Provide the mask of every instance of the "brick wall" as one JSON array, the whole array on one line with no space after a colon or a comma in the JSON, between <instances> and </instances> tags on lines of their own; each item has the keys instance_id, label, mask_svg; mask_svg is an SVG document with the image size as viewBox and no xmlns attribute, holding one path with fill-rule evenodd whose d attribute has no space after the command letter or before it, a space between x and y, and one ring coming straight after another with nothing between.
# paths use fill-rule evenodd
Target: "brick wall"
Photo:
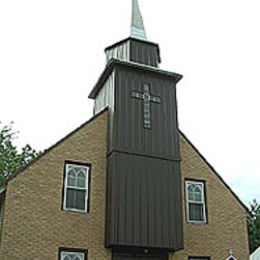
<instances>
[{"instance_id":1,"label":"brick wall","mask_svg":"<svg viewBox=\"0 0 260 260\"><path fill-rule=\"evenodd\" d=\"M58 255L59 247L66 247L73 248L88 249L89 259L109 259L110 255L110 251L104 248L105 204L105 187L106 165L107 112L104 112L80 128L49 151L19 175L9 182L7 189L6 204L4 214L4 218L2 240L0 251L0 259L3 260L27 259L25 260L46 259L58 259ZM61 211L63 187L64 165L64 160L68 160L91 164L90 206L90 210L89 214L85 214Z\"/></svg>"},{"instance_id":2,"label":"brick wall","mask_svg":"<svg viewBox=\"0 0 260 260\"><path fill-rule=\"evenodd\" d=\"M189 256L210 256L212 260L223 260L227 259L230 248L235 253L235 257L239 260L245 260L249 259L249 254L246 219L246 210L231 192L189 142L183 135L180 135L180 146L182 162L181 163L182 177L183 187L182 185L183 201L184 231L184 250L170 255L170 260L187 260ZM207 214L208 224L192 224L187 222L186 214L185 189L185 179L201 180L205 181L206 199Z\"/></svg>"},{"instance_id":3,"label":"brick wall","mask_svg":"<svg viewBox=\"0 0 260 260\"><path fill-rule=\"evenodd\" d=\"M105 217L105 196L107 136L107 112L104 112L80 128L49 151L27 169L21 173L8 184L0 256L0 260L33 259L58 259L58 247L78 248L88 250L89 259L111 259L110 249L104 249ZM246 213L245 209L184 136L180 135L180 145L182 161L181 165L182 169L183 189L184 243L185 249L170 255L169 260L187 260L189 256L211 256L211 260L223 260L227 258L229 250L233 250L238 260L248 260L248 248L246 222ZM62 200L64 165L65 160L75 161L91 164L90 207L90 214L84 214L61 211ZM184 182L186 178L205 181L208 224L187 224L184 190Z\"/></svg>"}]
</instances>

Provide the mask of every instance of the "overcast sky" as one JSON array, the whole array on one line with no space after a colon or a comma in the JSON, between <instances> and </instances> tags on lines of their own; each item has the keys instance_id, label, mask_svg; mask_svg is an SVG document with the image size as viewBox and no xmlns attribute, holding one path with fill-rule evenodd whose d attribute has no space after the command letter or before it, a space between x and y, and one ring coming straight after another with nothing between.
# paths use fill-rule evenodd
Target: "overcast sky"
<instances>
[{"instance_id":1,"label":"overcast sky","mask_svg":"<svg viewBox=\"0 0 260 260\"><path fill-rule=\"evenodd\" d=\"M247 204L255 198L260 200L260 167L259 158L260 142L259 103L260 83L260 14L260 0L139 0L148 39L160 45L162 62L160 68L182 74L184 77L177 87L179 120L180 128L190 140L243 201ZM19 138L15 143L20 147L28 143L38 150L46 149L92 117L93 101L88 99L88 95L105 66L104 48L130 35L131 0L99 0L91 1L75 0L11 0L7 1L1 0L0 6L0 121L4 124L15 121L14 129L20 131Z\"/></svg>"}]
</instances>

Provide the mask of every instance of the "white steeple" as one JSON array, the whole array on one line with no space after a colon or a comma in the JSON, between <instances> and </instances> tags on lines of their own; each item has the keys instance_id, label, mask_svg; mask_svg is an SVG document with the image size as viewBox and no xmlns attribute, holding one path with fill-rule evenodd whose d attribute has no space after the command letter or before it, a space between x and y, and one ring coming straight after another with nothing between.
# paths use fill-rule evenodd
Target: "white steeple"
<instances>
[{"instance_id":1,"label":"white steeple","mask_svg":"<svg viewBox=\"0 0 260 260\"><path fill-rule=\"evenodd\" d=\"M132 37L143 40L147 40L146 35L145 29L144 27L143 20L138 3L138 0L132 0L132 14L131 31L131 37Z\"/></svg>"}]
</instances>

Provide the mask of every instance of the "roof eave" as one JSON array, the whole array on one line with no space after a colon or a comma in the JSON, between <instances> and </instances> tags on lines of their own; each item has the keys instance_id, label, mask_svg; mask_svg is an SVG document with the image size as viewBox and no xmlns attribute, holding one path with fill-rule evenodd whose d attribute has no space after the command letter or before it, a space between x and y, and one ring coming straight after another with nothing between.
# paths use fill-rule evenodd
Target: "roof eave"
<instances>
[{"instance_id":1,"label":"roof eave","mask_svg":"<svg viewBox=\"0 0 260 260\"><path fill-rule=\"evenodd\" d=\"M89 98L94 99L102 87L107 78L110 74L116 65L117 66L129 67L145 71L147 72L148 71L152 73L156 73L162 75L173 78L174 79L174 83L176 84L181 80L183 76L179 74L173 72L165 71L154 67L138 64L140 63L129 62L123 61L116 59L111 59L108 63L105 69L98 80L96 84L92 90L89 95Z\"/></svg>"},{"instance_id":2,"label":"roof eave","mask_svg":"<svg viewBox=\"0 0 260 260\"><path fill-rule=\"evenodd\" d=\"M248 208L242 201L238 196L225 181L221 176L207 160L199 151L187 137L179 128L179 132L183 137L191 146L198 154L201 158L209 167L215 174L224 185L231 193L237 200L242 207L246 210L246 212L250 214L250 212Z\"/></svg>"}]
</instances>

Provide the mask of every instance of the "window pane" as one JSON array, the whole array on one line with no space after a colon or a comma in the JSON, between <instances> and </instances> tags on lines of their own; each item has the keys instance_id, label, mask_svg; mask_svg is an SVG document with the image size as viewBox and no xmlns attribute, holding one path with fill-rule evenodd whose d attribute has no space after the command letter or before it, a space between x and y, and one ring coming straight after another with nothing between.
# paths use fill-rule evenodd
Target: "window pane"
<instances>
[{"instance_id":1,"label":"window pane","mask_svg":"<svg viewBox=\"0 0 260 260\"><path fill-rule=\"evenodd\" d=\"M203 208L203 204L197 204L189 203L189 220L192 221L204 221L204 215Z\"/></svg>"},{"instance_id":2,"label":"window pane","mask_svg":"<svg viewBox=\"0 0 260 260\"><path fill-rule=\"evenodd\" d=\"M199 184L195 186L194 191L194 192L201 193L201 184L200 186Z\"/></svg>"},{"instance_id":3,"label":"window pane","mask_svg":"<svg viewBox=\"0 0 260 260\"><path fill-rule=\"evenodd\" d=\"M77 190L77 195L76 204L76 208L80 210L85 210L85 203L86 191L84 190Z\"/></svg>"},{"instance_id":4,"label":"window pane","mask_svg":"<svg viewBox=\"0 0 260 260\"><path fill-rule=\"evenodd\" d=\"M76 208L76 190L68 188L67 190L66 197L66 208Z\"/></svg>"},{"instance_id":5,"label":"window pane","mask_svg":"<svg viewBox=\"0 0 260 260\"><path fill-rule=\"evenodd\" d=\"M86 180L85 173L82 171L81 170L78 174L77 182L77 186L83 188L87 187L86 186Z\"/></svg>"},{"instance_id":6,"label":"window pane","mask_svg":"<svg viewBox=\"0 0 260 260\"><path fill-rule=\"evenodd\" d=\"M198 202L202 202L202 195L201 191L197 192L194 192L194 197L193 195L194 201Z\"/></svg>"},{"instance_id":7,"label":"window pane","mask_svg":"<svg viewBox=\"0 0 260 260\"><path fill-rule=\"evenodd\" d=\"M68 173L68 177L67 184L69 186L76 186L76 173L72 170Z\"/></svg>"},{"instance_id":8,"label":"window pane","mask_svg":"<svg viewBox=\"0 0 260 260\"><path fill-rule=\"evenodd\" d=\"M66 193L67 198L66 203L66 208L69 208L81 210L85 210L85 201L86 191L84 190L80 190L68 188L67 191L67 195Z\"/></svg>"},{"instance_id":9,"label":"window pane","mask_svg":"<svg viewBox=\"0 0 260 260\"><path fill-rule=\"evenodd\" d=\"M188 184L188 189L187 187L188 195L188 200L191 201L201 202L203 201L202 194L202 185L200 184Z\"/></svg>"},{"instance_id":10,"label":"window pane","mask_svg":"<svg viewBox=\"0 0 260 260\"><path fill-rule=\"evenodd\" d=\"M193 195L194 187L193 186L195 185L191 184L188 184L188 189L187 187L188 194L188 198L189 200L193 200Z\"/></svg>"},{"instance_id":11,"label":"window pane","mask_svg":"<svg viewBox=\"0 0 260 260\"><path fill-rule=\"evenodd\" d=\"M62 251L61 254L61 260L84 260L84 256L85 254L81 252L76 252Z\"/></svg>"}]
</instances>

